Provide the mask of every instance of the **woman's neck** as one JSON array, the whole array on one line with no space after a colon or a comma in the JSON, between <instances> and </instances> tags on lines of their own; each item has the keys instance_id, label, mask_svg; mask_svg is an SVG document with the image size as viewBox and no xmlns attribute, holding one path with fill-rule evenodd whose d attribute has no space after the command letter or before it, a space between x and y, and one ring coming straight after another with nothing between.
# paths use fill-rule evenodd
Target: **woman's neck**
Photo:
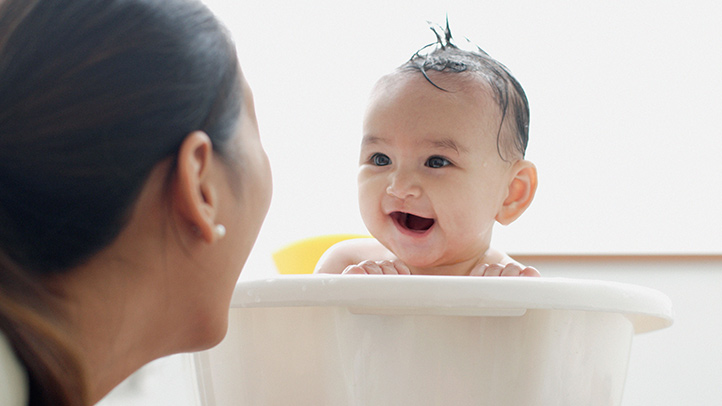
<instances>
[{"instance_id":1,"label":"woman's neck","mask_svg":"<svg viewBox=\"0 0 722 406\"><path fill-rule=\"evenodd\" d=\"M154 306L147 298L152 296L142 292L143 284L129 281L128 276L142 274L128 270L127 264L114 263L110 261L102 261L103 268L99 269L90 263L72 271L50 282L56 290L61 292L64 316L62 327L79 356L84 373L88 398L91 404L95 404L115 387L143 365L163 355L156 347L158 340L148 340L146 332L151 330L145 325L148 318L148 309Z\"/></svg>"}]
</instances>

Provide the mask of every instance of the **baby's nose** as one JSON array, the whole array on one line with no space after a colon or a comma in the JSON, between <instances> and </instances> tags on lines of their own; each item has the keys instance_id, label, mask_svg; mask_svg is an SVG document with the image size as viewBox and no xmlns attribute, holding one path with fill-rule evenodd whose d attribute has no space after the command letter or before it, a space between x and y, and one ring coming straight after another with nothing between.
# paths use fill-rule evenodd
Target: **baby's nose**
<instances>
[{"instance_id":1,"label":"baby's nose","mask_svg":"<svg viewBox=\"0 0 722 406\"><path fill-rule=\"evenodd\" d=\"M385 193L389 195L401 199L406 199L412 197L417 197L421 195L421 186L416 177L412 174L406 172L398 171L390 175L390 181Z\"/></svg>"}]
</instances>

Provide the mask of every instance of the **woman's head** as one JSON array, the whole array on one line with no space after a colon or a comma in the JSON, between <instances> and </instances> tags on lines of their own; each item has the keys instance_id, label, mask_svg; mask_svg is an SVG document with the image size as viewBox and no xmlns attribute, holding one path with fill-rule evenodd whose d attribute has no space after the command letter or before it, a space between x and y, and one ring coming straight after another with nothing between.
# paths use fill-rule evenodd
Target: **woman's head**
<instances>
[{"instance_id":1,"label":"woman's head","mask_svg":"<svg viewBox=\"0 0 722 406\"><path fill-rule=\"evenodd\" d=\"M180 218L168 212L184 209L174 200L183 171L198 163L214 162L213 171L223 183L219 218L230 229L219 245L216 237L186 266L184 277L192 273L192 265L209 259L219 278L197 276L205 284L196 286L198 294L186 302L190 310L224 319L234 281L260 228L270 197L270 180L267 160L260 144L250 92L243 79L233 43L225 29L205 6L195 0L0 0L0 332L7 335L30 372L34 404L83 404L81 369L67 342L69 334L57 332L59 314L45 296L69 275L80 275L120 241L127 241L131 228L137 229L139 206L154 208L142 219L171 225L179 242L187 242L190 229L203 234L204 227L195 228L186 223L172 224ZM169 351L204 345L201 341L178 344L168 330ZM205 345L217 339L224 326L222 320L213 324ZM160 257L151 248L136 242L137 256ZM178 283L173 266L166 265L168 286ZM145 241L165 240L165 235L145 233ZM148 194L150 184L158 185L163 193ZM155 296L170 297L166 285L163 292L154 292ZM186 286L171 293L186 293L194 288ZM219 195L212 190L207 197L215 202ZM192 303L200 295L206 301ZM164 312L154 308L144 313ZM185 245L186 254L195 248Z\"/></svg>"},{"instance_id":2,"label":"woman's head","mask_svg":"<svg viewBox=\"0 0 722 406\"><path fill-rule=\"evenodd\" d=\"M173 155L189 132L200 130L208 134L217 153L223 155L234 132L241 107L240 73L234 47L226 32L206 7L196 1L174 0L139 1L119 0L36 0L32 1L5 1L0 12L0 184L0 246L19 264L39 273L55 272L78 264L111 241L123 226L130 208L151 168L162 159Z\"/></svg>"}]
</instances>

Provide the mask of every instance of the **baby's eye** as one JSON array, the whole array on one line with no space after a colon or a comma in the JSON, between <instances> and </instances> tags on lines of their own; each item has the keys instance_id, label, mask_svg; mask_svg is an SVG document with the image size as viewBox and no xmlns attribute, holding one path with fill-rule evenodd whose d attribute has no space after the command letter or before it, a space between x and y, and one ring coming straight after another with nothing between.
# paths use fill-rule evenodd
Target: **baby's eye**
<instances>
[{"instance_id":1,"label":"baby's eye","mask_svg":"<svg viewBox=\"0 0 722 406\"><path fill-rule=\"evenodd\" d=\"M433 157L429 157L425 164L425 166L432 168L439 168L447 166L451 164L451 162L445 158L438 156L431 156Z\"/></svg>"},{"instance_id":2,"label":"baby's eye","mask_svg":"<svg viewBox=\"0 0 722 406\"><path fill-rule=\"evenodd\" d=\"M371 160L372 163L377 166L385 166L390 164L391 162L390 158L386 155L381 153L376 153L372 155Z\"/></svg>"}]
</instances>

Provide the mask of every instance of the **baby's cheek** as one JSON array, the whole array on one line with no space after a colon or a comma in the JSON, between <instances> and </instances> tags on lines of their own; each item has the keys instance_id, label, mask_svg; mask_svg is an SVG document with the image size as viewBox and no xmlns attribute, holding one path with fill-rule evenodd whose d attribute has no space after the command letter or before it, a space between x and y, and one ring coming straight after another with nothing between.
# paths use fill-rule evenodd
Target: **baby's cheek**
<instances>
[{"instance_id":1,"label":"baby's cheek","mask_svg":"<svg viewBox=\"0 0 722 406\"><path fill-rule=\"evenodd\" d=\"M372 203L367 200L360 199L359 205L361 218L364 224L368 230L372 235L378 233L380 225L382 221L382 214L377 204Z\"/></svg>"},{"instance_id":2,"label":"baby's cheek","mask_svg":"<svg viewBox=\"0 0 722 406\"><path fill-rule=\"evenodd\" d=\"M481 213L472 209L467 208L463 209L459 209L457 213L446 221L442 218L440 222L448 237L455 240L464 242L467 244L477 240L487 240L492 230L495 220L493 215L486 213Z\"/></svg>"}]
</instances>

